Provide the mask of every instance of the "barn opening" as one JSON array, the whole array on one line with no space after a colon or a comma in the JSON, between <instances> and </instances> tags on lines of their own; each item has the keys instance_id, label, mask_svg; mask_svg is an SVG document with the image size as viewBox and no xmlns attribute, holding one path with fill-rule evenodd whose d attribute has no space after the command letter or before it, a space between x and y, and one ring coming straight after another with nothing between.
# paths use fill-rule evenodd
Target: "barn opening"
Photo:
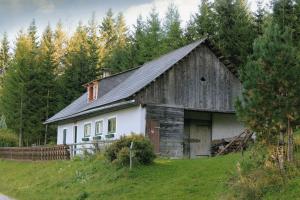
<instances>
[{"instance_id":1,"label":"barn opening","mask_svg":"<svg viewBox=\"0 0 300 200\"><path fill-rule=\"evenodd\" d=\"M184 143L183 148L184 154L186 157L193 158L206 157L211 155L212 132L212 113L206 112L202 112L190 110L184 110Z\"/></svg>"}]
</instances>

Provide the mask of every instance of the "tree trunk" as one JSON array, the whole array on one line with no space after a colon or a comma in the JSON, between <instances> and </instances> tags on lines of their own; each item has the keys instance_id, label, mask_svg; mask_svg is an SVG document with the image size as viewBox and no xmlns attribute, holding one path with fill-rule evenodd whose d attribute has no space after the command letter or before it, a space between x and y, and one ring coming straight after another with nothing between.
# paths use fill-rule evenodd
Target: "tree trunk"
<instances>
[{"instance_id":1,"label":"tree trunk","mask_svg":"<svg viewBox=\"0 0 300 200\"><path fill-rule=\"evenodd\" d=\"M49 115L49 99L50 93L48 88L47 98L46 111L46 119L48 119ZM47 144L48 130L48 124L46 124L45 127L44 143L45 146Z\"/></svg>"},{"instance_id":2,"label":"tree trunk","mask_svg":"<svg viewBox=\"0 0 300 200\"><path fill-rule=\"evenodd\" d=\"M284 133L281 129L280 131L280 136L278 145L277 150L277 154L279 167L280 171L284 171Z\"/></svg>"},{"instance_id":3,"label":"tree trunk","mask_svg":"<svg viewBox=\"0 0 300 200\"><path fill-rule=\"evenodd\" d=\"M20 110L20 123L19 138L19 146L20 148L23 144L23 118L22 120L23 116L23 100L21 95Z\"/></svg>"},{"instance_id":4,"label":"tree trunk","mask_svg":"<svg viewBox=\"0 0 300 200\"><path fill-rule=\"evenodd\" d=\"M292 162L293 160L293 151L294 147L293 140L293 129L292 129L290 120L288 117L288 125L287 129L288 141L288 147L287 160L288 162Z\"/></svg>"}]
</instances>

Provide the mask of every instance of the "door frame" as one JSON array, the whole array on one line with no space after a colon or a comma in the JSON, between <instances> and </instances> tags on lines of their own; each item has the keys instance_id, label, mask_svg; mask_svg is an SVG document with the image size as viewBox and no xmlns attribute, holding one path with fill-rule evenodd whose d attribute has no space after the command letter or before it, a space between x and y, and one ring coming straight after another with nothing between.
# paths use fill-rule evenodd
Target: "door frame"
<instances>
[{"instance_id":1,"label":"door frame","mask_svg":"<svg viewBox=\"0 0 300 200\"><path fill-rule=\"evenodd\" d=\"M211 156L211 152L212 136L212 121L205 120L189 119L185 119L184 123L188 126L186 130L189 132L185 133L186 137L187 135L187 142L188 148L186 153L189 155L187 155L190 159L192 158L191 153L191 124L194 123L195 123L200 126L207 126L209 128L210 136L210 154L206 156L210 157ZM207 155L202 155L205 156Z\"/></svg>"}]
</instances>

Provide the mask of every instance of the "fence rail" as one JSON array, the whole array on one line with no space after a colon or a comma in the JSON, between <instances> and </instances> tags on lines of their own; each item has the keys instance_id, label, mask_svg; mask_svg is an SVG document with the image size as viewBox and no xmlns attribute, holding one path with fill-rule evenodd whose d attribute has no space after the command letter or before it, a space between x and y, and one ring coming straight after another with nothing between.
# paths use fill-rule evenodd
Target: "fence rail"
<instances>
[{"instance_id":1,"label":"fence rail","mask_svg":"<svg viewBox=\"0 0 300 200\"><path fill-rule=\"evenodd\" d=\"M112 143L116 141L117 140L107 140L103 141L97 141L80 143L72 144L68 144L71 158L77 155L82 155L85 153L89 153L104 152L106 148L112 144Z\"/></svg>"},{"instance_id":2,"label":"fence rail","mask_svg":"<svg viewBox=\"0 0 300 200\"><path fill-rule=\"evenodd\" d=\"M86 153L91 153L102 152L116 140L107 140L105 141L98 141L78 143L75 144L59 145L51 147L42 146L32 147L0 147L0 159L25 160L37 161L40 160L67 160L77 155L83 155Z\"/></svg>"},{"instance_id":3,"label":"fence rail","mask_svg":"<svg viewBox=\"0 0 300 200\"><path fill-rule=\"evenodd\" d=\"M39 160L66 160L70 159L70 155L69 146L65 145L56 145L58 146L50 147L1 147L0 150L0 158L4 159L21 160L30 160L34 161Z\"/></svg>"}]
</instances>

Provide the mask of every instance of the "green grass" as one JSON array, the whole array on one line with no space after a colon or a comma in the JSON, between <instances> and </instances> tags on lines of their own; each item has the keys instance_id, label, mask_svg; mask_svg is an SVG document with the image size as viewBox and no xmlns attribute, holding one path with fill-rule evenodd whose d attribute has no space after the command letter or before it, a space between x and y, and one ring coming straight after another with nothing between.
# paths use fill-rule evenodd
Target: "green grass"
<instances>
[{"instance_id":1,"label":"green grass","mask_svg":"<svg viewBox=\"0 0 300 200\"><path fill-rule=\"evenodd\" d=\"M80 199L97 199L120 200L127 199L134 200L147 199L151 200L186 199L195 199L199 200L212 199L221 199L232 198L234 191L227 186L228 180L236 170L236 163L243 158L240 154L231 154L225 156L192 160L177 160L157 159L153 165L135 167L131 172L127 169L118 169L110 164L106 164L101 158L90 160L86 160L35 162L25 162L0 160L0 192L20 200L26 200L69 199L73 200ZM285 187L277 191L265 191L264 199L300 199L300 178L297 177L287 182Z\"/></svg>"},{"instance_id":2,"label":"green grass","mask_svg":"<svg viewBox=\"0 0 300 200\"><path fill-rule=\"evenodd\" d=\"M117 169L106 163L100 159L89 161L65 161L33 162L0 161L0 192L22 200L47 199L104 199L115 200L128 199L220 199L223 193L227 191L226 181L230 175L230 171L235 169L235 165L240 156L237 154L214 158L208 158L193 160L156 160L154 165L139 167L131 171L127 169Z\"/></svg>"}]
</instances>

